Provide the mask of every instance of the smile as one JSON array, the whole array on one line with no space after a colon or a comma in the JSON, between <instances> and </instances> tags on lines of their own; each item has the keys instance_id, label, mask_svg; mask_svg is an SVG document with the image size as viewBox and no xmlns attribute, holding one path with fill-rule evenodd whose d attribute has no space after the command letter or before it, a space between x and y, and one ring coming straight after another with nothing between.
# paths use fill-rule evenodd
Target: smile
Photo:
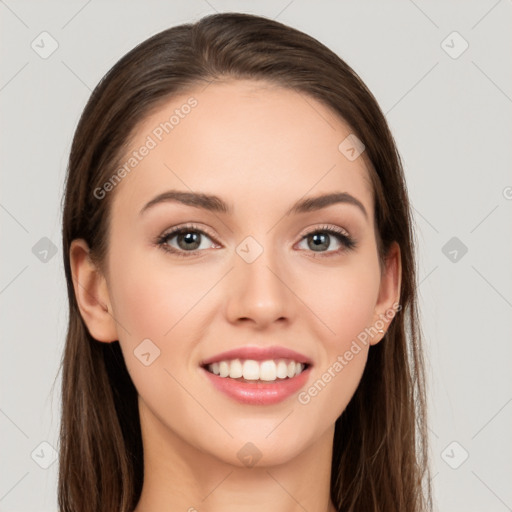
<instances>
[{"instance_id":1,"label":"smile","mask_svg":"<svg viewBox=\"0 0 512 512\"><path fill-rule=\"evenodd\" d=\"M308 365L293 360L285 359L257 361L250 359L243 360L239 359L232 359L215 362L206 366L207 371L222 378L236 379L241 382L250 382L259 381L272 382L277 380L290 379L299 375L306 369Z\"/></svg>"}]
</instances>

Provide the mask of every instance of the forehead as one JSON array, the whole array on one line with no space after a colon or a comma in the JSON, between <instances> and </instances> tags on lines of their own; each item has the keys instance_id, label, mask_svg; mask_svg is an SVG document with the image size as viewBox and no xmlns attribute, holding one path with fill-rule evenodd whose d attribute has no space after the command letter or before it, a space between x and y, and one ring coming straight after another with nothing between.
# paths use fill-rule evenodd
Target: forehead
<instances>
[{"instance_id":1,"label":"forehead","mask_svg":"<svg viewBox=\"0 0 512 512\"><path fill-rule=\"evenodd\" d=\"M296 199L305 195L327 192L334 190L356 193L372 213L372 190L365 152L357 159L349 159L344 151L352 136L350 126L330 109L313 98L297 91L261 81L243 80L230 80L192 88L159 105L135 130L129 149L119 162L129 171L117 187L116 196L129 197L131 203L139 203L168 188L205 192L230 197L230 203L236 203L237 199L266 203L269 199L292 196Z\"/></svg>"}]
</instances>

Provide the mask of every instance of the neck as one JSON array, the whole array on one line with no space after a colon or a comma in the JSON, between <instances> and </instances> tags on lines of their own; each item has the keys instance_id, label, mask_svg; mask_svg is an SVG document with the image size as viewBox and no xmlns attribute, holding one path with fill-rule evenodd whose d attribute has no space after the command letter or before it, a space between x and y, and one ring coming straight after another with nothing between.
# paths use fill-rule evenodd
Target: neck
<instances>
[{"instance_id":1,"label":"neck","mask_svg":"<svg viewBox=\"0 0 512 512\"><path fill-rule=\"evenodd\" d=\"M191 445L161 423L143 404L139 402L144 454L144 481L140 499L134 512L158 512L164 510L180 510L186 512L218 511L229 512L248 512L266 510L277 512L337 512L330 499L331 460L334 426L326 431L318 440L291 460L277 465L245 467L224 461Z\"/></svg>"}]
</instances>

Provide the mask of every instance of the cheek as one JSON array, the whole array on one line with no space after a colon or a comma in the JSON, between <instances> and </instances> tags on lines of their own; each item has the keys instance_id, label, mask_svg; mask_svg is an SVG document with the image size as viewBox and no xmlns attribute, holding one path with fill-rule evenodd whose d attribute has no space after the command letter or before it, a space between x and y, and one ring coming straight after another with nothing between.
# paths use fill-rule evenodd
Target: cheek
<instances>
[{"instance_id":1,"label":"cheek","mask_svg":"<svg viewBox=\"0 0 512 512\"><path fill-rule=\"evenodd\" d=\"M204 309L208 303L205 296L218 279L213 269L199 265L170 264L156 249L151 254L133 251L130 255L127 251L117 266L111 267L110 291L117 327L118 337L129 373L139 393L147 399L163 400L168 403L177 400L179 395L167 396L169 389L174 389L176 384L165 370L181 380L191 372L196 371L194 351L203 334ZM153 362L145 366L141 354L148 354L145 358Z\"/></svg>"},{"instance_id":2,"label":"cheek","mask_svg":"<svg viewBox=\"0 0 512 512\"><path fill-rule=\"evenodd\" d=\"M301 297L323 327L317 331L317 335L327 343L330 350L341 350L366 328L371 325L378 296L380 280L380 273L377 261L370 257L364 258L354 256L352 264L343 265L336 269L332 268L321 271L309 272L304 270L295 282L300 283L300 292L296 293Z\"/></svg>"},{"instance_id":3,"label":"cheek","mask_svg":"<svg viewBox=\"0 0 512 512\"><path fill-rule=\"evenodd\" d=\"M365 367L370 346L367 328L371 326L378 294L380 272L378 266L367 260L360 264L348 266L326 274L316 280L317 286L308 290L308 305L320 319L323 326L316 331L318 339L322 341L323 350L320 363L315 369L314 379L298 396L298 402L303 409L304 421L314 423L316 418L320 418L322 424L333 424L345 409L355 393Z\"/></svg>"},{"instance_id":4,"label":"cheek","mask_svg":"<svg viewBox=\"0 0 512 512\"><path fill-rule=\"evenodd\" d=\"M110 291L119 340L129 374L139 394L154 412L163 412L162 404L168 404L171 409L178 407L184 408L190 400L189 396L181 391L173 376L180 382L184 380L183 376L187 375L190 352L198 335L194 328L194 320L195 306L208 289L211 278L190 268L178 265L173 266L134 251L118 260L119 264L112 266L110 273L111 278ZM149 354L145 361L144 354Z\"/></svg>"},{"instance_id":5,"label":"cheek","mask_svg":"<svg viewBox=\"0 0 512 512\"><path fill-rule=\"evenodd\" d=\"M170 338L175 327L192 309L205 293L211 280L202 272L198 272L180 265L175 266L167 265L146 256L135 254L127 257L118 265L112 271L111 289L113 305L117 320L124 325L132 338L153 338L161 340Z\"/></svg>"}]
</instances>

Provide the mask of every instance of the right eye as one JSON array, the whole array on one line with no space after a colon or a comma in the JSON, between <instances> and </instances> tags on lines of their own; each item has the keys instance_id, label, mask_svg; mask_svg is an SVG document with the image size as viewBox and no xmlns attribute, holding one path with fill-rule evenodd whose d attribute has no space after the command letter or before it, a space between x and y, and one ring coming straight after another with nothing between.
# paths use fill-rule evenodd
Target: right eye
<instances>
[{"instance_id":1,"label":"right eye","mask_svg":"<svg viewBox=\"0 0 512 512\"><path fill-rule=\"evenodd\" d=\"M205 239L211 240L210 236L202 230L192 226L182 226L166 232L158 238L157 243L162 249L180 256L188 256L193 254L201 250L217 247L215 243L207 243Z\"/></svg>"}]
</instances>

